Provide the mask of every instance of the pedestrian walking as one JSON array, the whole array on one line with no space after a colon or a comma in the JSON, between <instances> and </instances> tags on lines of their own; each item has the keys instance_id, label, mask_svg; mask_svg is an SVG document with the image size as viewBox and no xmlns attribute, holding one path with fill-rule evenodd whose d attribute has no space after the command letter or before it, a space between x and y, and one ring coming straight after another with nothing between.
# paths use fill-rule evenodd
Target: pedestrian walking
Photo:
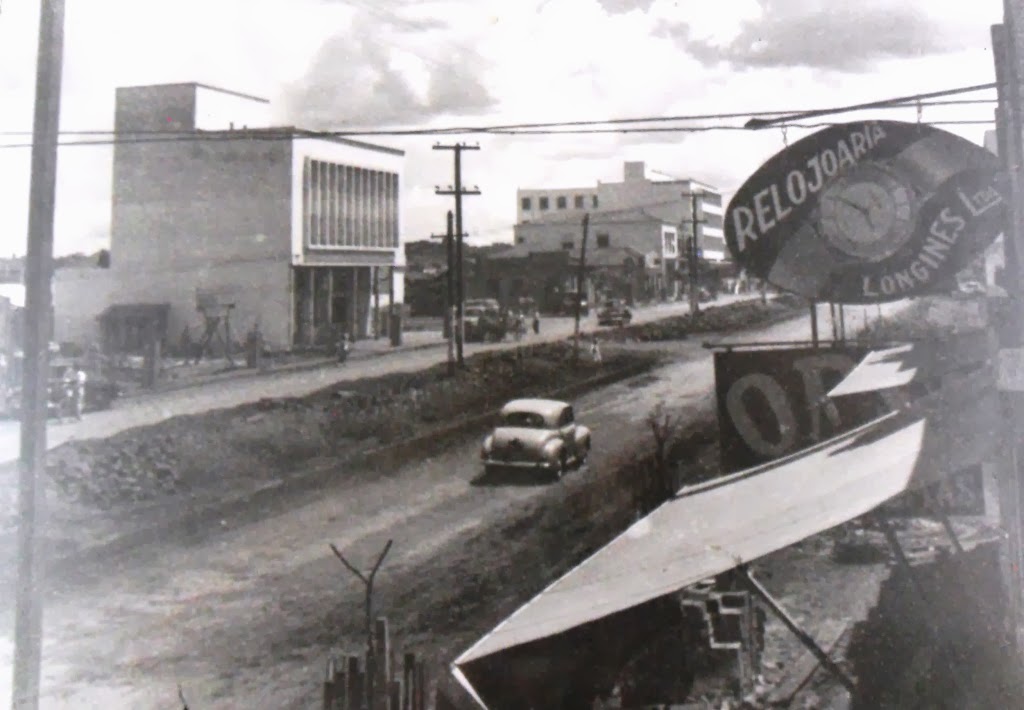
<instances>
[{"instance_id":1,"label":"pedestrian walking","mask_svg":"<svg viewBox=\"0 0 1024 710\"><path fill-rule=\"evenodd\" d=\"M74 414L78 410L75 402L77 391L77 378L74 366L68 366L64 368L61 378L59 395L56 398L56 405L58 421L63 424L66 419Z\"/></svg>"},{"instance_id":2,"label":"pedestrian walking","mask_svg":"<svg viewBox=\"0 0 1024 710\"><path fill-rule=\"evenodd\" d=\"M349 337L346 331L342 331L337 347L337 355L339 364L344 364L347 360L350 348Z\"/></svg>"},{"instance_id":3,"label":"pedestrian walking","mask_svg":"<svg viewBox=\"0 0 1024 710\"><path fill-rule=\"evenodd\" d=\"M596 363L602 363L602 358L599 346L598 339L596 334L594 334L591 341L590 352L592 360Z\"/></svg>"},{"instance_id":4,"label":"pedestrian walking","mask_svg":"<svg viewBox=\"0 0 1024 710\"><path fill-rule=\"evenodd\" d=\"M86 398L87 375L80 363L76 361L73 366L75 381L75 395L74 399L75 407L75 415L77 420L82 421Z\"/></svg>"}]
</instances>

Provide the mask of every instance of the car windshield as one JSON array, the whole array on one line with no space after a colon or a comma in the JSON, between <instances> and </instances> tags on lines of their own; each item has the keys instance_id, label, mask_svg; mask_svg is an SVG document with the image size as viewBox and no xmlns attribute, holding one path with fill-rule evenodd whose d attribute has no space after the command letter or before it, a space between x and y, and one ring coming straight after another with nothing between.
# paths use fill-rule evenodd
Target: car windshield
<instances>
[{"instance_id":1,"label":"car windshield","mask_svg":"<svg viewBox=\"0 0 1024 710\"><path fill-rule=\"evenodd\" d=\"M532 412L507 412L503 418L503 425L513 427L538 428L546 428L544 417L539 414Z\"/></svg>"},{"instance_id":2,"label":"car windshield","mask_svg":"<svg viewBox=\"0 0 1024 710\"><path fill-rule=\"evenodd\" d=\"M479 308L467 308L465 311L465 315L471 317L479 317L483 315L483 310Z\"/></svg>"}]
</instances>

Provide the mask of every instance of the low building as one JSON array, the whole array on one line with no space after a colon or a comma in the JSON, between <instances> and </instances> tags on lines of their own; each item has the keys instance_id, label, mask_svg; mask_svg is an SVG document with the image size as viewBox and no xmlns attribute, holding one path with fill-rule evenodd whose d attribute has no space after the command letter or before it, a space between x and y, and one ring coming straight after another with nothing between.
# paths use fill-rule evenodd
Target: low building
<instances>
[{"instance_id":1,"label":"low building","mask_svg":"<svg viewBox=\"0 0 1024 710\"><path fill-rule=\"evenodd\" d=\"M682 280L680 269L686 258L678 227L643 209L591 213L588 228L587 262L594 264L601 262L605 253L618 254L625 250L641 255L653 278L652 290L662 298L676 298L679 294ZM581 250L583 237L581 223L582 217L569 214L553 214L542 220L520 223L515 226L516 247L530 252L563 251L578 254Z\"/></svg>"},{"instance_id":2,"label":"low building","mask_svg":"<svg viewBox=\"0 0 1024 710\"><path fill-rule=\"evenodd\" d=\"M517 217L516 242L538 249L561 249L565 234L552 230L541 232L520 231L522 226L554 222L579 224L584 213L591 213L592 223L600 214L611 215L618 213L642 213L678 230L681 237L688 237L692 231L693 212L691 195L697 195L698 211L698 248L704 258L710 261L722 261L728 258L723 229L723 199L720 191L713 186L688 178L674 178L663 176L647 168L644 162L633 161L624 163L622 182L599 182L593 187L565 188L521 189L517 191ZM645 245L622 242L620 235L618 246L628 246L646 252L657 249L655 244Z\"/></svg>"},{"instance_id":3,"label":"low building","mask_svg":"<svg viewBox=\"0 0 1024 710\"><path fill-rule=\"evenodd\" d=\"M99 317L109 306L141 304L167 305L163 339L176 341L187 328L198 341L212 319L230 318L232 338L243 339L246 331L258 325L269 348L286 349L333 341L342 330L362 338L375 331L373 313L403 301L403 258L400 202L404 157L403 151L358 141L319 135L290 126L269 126L267 100L195 83L118 88L116 101L110 268L89 270L96 286L88 301L79 299L91 286L69 274L56 282L58 338L99 336Z\"/></svg>"},{"instance_id":4,"label":"low building","mask_svg":"<svg viewBox=\"0 0 1024 710\"><path fill-rule=\"evenodd\" d=\"M579 250L539 251L520 245L510 249L492 253L480 259L478 279L473 292L480 297L495 298L503 305L511 306L523 299L530 299L542 313L553 314L564 310L566 297L580 290L579 281L580 254ZM625 247L616 247L587 253L582 291L591 304L602 298L621 298L632 304L656 299L661 295L662 269L641 252Z\"/></svg>"}]
</instances>

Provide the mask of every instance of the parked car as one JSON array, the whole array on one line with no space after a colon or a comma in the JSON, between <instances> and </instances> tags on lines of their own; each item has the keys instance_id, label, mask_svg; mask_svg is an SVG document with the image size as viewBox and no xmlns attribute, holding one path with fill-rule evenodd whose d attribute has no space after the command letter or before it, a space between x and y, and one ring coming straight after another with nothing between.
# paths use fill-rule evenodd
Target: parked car
<instances>
[{"instance_id":1,"label":"parked car","mask_svg":"<svg viewBox=\"0 0 1024 710\"><path fill-rule=\"evenodd\" d=\"M576 301L578 296L576 292L569 292L564 295L560 308L561 315L575 316L576 310ZM585 294L580 301L580 312L581 316L589 316L590 312L590 307Z\"/></svg>"},{"instance_id":2,"label":"parked car","mask_svg":"<svg viewBox=\"0 0 1024 710\"><path fill-rule=\"evenodd\" d=\"M984 285L978 281L974 280L968 280L970 281L965 281L959 284L959 289L961 293L972 295L982 295L986 294L986 289Z\"/></svg>"},{"instance_id":3,"label":"parked car","mask_svg":"<svg viewBox=\"0 0 1024 710\"><path fill-rule=\"evenodd\" d=\"M517 399L507 403L501 410L499 423L482 443L481 455L486 473L507 467L549 472L558 480L572 467L580 467L586 460L591 448L591 432L587 427L576 422L572 406L566 402L544 399Z\"/></svg>"},{"instance_id":4,"label":"parked car","mask_svg":"<svg viewBox=\"0 0 1024 710\"><path fill-rule=\"evenodd\" d=\"M598 325L613 325L622 326L630 323L632 316L631 312L621 299L610 299L605 300L598 312Z\"/></svg>"}]
</instances>

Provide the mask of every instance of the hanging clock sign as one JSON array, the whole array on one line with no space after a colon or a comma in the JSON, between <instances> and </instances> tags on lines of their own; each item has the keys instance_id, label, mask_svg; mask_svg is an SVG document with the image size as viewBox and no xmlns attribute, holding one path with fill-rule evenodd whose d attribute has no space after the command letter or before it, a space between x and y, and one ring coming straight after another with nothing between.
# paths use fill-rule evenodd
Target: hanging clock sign
<instances>
[{"instance_id":1,"label":"hanging clock sign","mask_svg":"<svg viewBox=\"0 0 1024 710\"><path fill-rule=\"evenodd\" d=\"M808 136L771 158L742 186L731 201L725 217L725 235L730 252L738 264L777 287L815 300L839 303L879 303L935 292L947 285L1005 229L1009 190L998 159L982 147L929 125L887 121L839 124Z\"/></svg>"}]
</instances>

